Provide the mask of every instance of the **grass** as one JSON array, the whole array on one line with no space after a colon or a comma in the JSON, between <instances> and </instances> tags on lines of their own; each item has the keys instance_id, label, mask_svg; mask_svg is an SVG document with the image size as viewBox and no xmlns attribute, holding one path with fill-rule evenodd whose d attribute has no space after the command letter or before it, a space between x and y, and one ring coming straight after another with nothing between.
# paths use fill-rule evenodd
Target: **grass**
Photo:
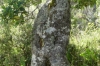
<instances>
[{"instance_id":1,"label":"grass","mask_svg":"<svg viewBox=\"0 0 100 66\"><path fill-rule=\"evenodd\" d=\"M72 66L100 66L100 28L94 28L95 26L90 24L84 29L86 30L81 30L77 28L77 31L74 27L74 29L72 28L70 40L70 43L67 48L68 49L67 52L67 56L69 61L71 65Z\"/></svg>"}]
</instances>

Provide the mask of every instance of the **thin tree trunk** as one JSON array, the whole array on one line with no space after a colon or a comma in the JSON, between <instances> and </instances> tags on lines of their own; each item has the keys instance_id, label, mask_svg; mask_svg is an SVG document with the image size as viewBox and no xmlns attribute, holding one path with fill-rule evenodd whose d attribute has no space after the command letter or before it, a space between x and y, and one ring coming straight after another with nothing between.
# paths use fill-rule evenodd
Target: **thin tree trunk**
<instances>
[{"instance_id":1,"label":"thin tree trunk","mask_svg":"<svg viewBox=\"0 0 100 66\"><path fill-rule=\"evenodd\" d=\"M69 42L70 30L71 21L70 20L70 3L69 1L71 0L53 0L51 3L50 0L47 0L47 1L41 8L34 23L33 31L34 37L32 49L32 57L31 66L69 66L69 64L66 57L66 46L67 46Z\"/></svg>"}]
</instances>

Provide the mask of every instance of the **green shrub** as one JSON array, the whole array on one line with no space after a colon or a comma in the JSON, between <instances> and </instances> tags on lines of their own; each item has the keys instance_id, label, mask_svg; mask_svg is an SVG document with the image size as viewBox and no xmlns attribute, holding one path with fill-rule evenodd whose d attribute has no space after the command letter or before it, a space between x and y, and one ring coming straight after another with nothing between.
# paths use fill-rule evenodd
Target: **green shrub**
<instances>
[{"instance_id":1,"label":"green shrub","mask_svg":"<svg viewBox=\"0 0 100 66\"><path fill-rule=\"evenodd\" d=\"M94 28L96 27L92 24L94 23L89 23L85 29L84 31L83 29L83 31L77 28L77 29L74 33L75 28L73 29L72 30L71 34L70 43L67 47L67 57L69 61L71 64L71 66L98 66L100 63L100 37L99 39L100 33L100 28Z\"/></svg>"}]
</instances>

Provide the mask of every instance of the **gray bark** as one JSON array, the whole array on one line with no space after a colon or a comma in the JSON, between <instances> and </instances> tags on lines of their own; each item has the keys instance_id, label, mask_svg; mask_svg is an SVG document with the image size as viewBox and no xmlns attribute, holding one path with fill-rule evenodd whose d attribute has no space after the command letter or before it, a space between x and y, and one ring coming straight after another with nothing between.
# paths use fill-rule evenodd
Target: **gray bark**
<instances>
[{"instance_id":1,"label":"gray bark","mask_svg":"<svg viewBox=\"0 0 100 66\"><path fill-rule=\"evenodd\" d=\"M70 3L69 1L71 0L56 0L53 6L49 8L50 0L46 0L48 1L43 5L39 11L39 12L36 19L34 23L33 32L34 36L32 37L34 38L32 46L32 57L31 66L69 66L69 64L66 57L66 46L67 46L69 42L70 28L70 22L71 24L70 17Z\"/></svg>"}]
</instances>

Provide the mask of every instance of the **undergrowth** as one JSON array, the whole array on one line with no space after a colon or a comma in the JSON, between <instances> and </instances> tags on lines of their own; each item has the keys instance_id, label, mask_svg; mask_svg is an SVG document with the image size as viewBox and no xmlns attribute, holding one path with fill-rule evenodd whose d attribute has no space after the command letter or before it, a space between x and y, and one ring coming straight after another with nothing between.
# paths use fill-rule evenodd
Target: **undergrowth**
<instances>
[{"instance_id":1,"label":"undergrowth","mask_svg":"<svg viewBox=\"0 0 100 66\"><path fill-rule=\"evenodd\" d=\"M67 49L67 57L71 65L72 66L100 66L100 28L94 28L96 27L92 24L94 23L89 23L85 29L86 30L82 30L78 28L74 28L72 27L71 35L70 39L70 43L67 47L68 51Z\"/></svg>"}]
</instances>

